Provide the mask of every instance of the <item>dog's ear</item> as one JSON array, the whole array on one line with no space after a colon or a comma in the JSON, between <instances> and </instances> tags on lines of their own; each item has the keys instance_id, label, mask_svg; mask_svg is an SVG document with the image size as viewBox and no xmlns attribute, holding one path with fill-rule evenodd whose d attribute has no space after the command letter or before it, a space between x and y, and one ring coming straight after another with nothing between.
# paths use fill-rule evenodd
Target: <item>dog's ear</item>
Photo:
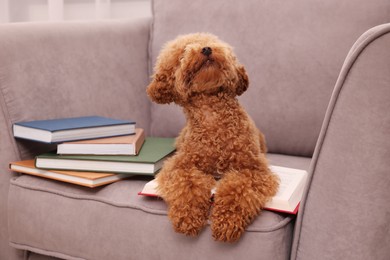
<instances>
[{"instance_id":1,"label":"dog's ear","mask_svg":"<svg viewBox=\"0 0 390 260\"><path fill-rule=\"evenodd\" d=\"M239 95L243 94L248 88L249 84L249 79L245 69L244 66L240 65L238 65L236 69L237 71L237 75L238 79L236 89L236 94Z\"/></svg>"},{"instance_id":2,"label":"dog's ear","mask_svg":"<svg viewBox=\"0 0 390 260\"><path fill-rule=\"evenodd\" d=\"M169 103L174 102L175 98L174 89L174 79L171 78L164 73L158 73L153 74L152 81L149 85L146 90L148 95L151 99L153 101L160 104L165 104Z\"/></svg>"}]
</instances>

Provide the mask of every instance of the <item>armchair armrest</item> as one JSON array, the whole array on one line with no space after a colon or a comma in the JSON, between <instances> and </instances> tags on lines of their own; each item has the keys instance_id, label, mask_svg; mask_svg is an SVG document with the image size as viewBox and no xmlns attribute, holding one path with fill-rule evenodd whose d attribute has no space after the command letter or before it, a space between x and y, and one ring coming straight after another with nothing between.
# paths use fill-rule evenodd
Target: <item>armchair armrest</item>
<instances>
[{"instance_id":1,"label":"armchair armrest","mask_svg":"<svg viewBox=\"0 0 390 260\"><path fill-rule=\"evenodd\" d=\"M390 240L389 225L390 205L387 201L390 197L390 159L390 35L390 24L384 24L368 31L360 37L348 54L335 87L312 162L312 174L306 196L296 228L292 259L387 259L390 255Z\"/></svg>"}]
</instances>

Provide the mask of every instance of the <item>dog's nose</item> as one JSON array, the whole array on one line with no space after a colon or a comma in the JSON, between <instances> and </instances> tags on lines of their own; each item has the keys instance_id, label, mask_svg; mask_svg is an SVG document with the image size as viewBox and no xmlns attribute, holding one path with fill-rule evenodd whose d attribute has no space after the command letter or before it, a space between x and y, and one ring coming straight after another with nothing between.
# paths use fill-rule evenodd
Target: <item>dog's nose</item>
<instances>
[{"instance_id":1,"label":"dog's nose","mask_svg":"<svg viewBox=\"0 0 390 260\"><path fill-rule=\"evenodd\" d=\"M207 56L211 55L212 53L212 49L209 47L206 47L202 48L202 49L201 53Z\"/></svg>"}]
</instances>

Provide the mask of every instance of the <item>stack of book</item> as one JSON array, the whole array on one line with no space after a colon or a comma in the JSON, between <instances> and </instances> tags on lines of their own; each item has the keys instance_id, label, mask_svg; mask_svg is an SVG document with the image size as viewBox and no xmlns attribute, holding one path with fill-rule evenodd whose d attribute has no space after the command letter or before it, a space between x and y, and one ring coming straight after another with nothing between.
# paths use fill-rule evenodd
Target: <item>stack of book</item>
<instances>
[{"instance_id":1,"label":"stack of book","mask_svg":"<svg viewBox=\"0 0 390 260\"><path fill-rule=\"evenodd\" d=\"M96 187L117 181L135 175L148 175L152 176L161 168L164 160L175 151L173 138L146 138L143 128L135 128L135 122L96 116L22 122L13 125L14 137L47 143L57 143L57 151L39 155L34 159L10 163L10 169L14 171L89 187Z\"/></svg>"}]
</instances>

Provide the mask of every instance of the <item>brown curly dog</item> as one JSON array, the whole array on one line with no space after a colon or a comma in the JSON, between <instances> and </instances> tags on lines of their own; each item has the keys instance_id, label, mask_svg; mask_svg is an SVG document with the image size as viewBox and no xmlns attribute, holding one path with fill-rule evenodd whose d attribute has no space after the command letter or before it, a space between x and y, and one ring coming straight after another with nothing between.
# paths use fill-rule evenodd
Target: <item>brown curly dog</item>
<instances>
[{"instance_id":1,"label":"brown curly dog","mask_svg":"<svg viewBox=\"0 0 390 260\"><path fill-rule=\"evenodd\" d=\"M278 179L269 169L265 156L266 148L263 136L254 123L239 103L236 97L248 89L248 77L244 68L238 61L229 45L219 40L216 36L205 33L198 33L181 36L165 45L157 60L152 81L147 89L148 96L155 102L164 104L173 102L183 107L187 122L176 141L177 153L167 161L156 177L159 193L167 203L169 210L168 215L176 231L193 236L198 234L210 218L212 233L215 240L233 242L239 239L248 225L253 221L270 197L276 193L278 186ZM210 196L212 188L216 188L214 203L210 203Z\"/></svg>"}]
</instances>

